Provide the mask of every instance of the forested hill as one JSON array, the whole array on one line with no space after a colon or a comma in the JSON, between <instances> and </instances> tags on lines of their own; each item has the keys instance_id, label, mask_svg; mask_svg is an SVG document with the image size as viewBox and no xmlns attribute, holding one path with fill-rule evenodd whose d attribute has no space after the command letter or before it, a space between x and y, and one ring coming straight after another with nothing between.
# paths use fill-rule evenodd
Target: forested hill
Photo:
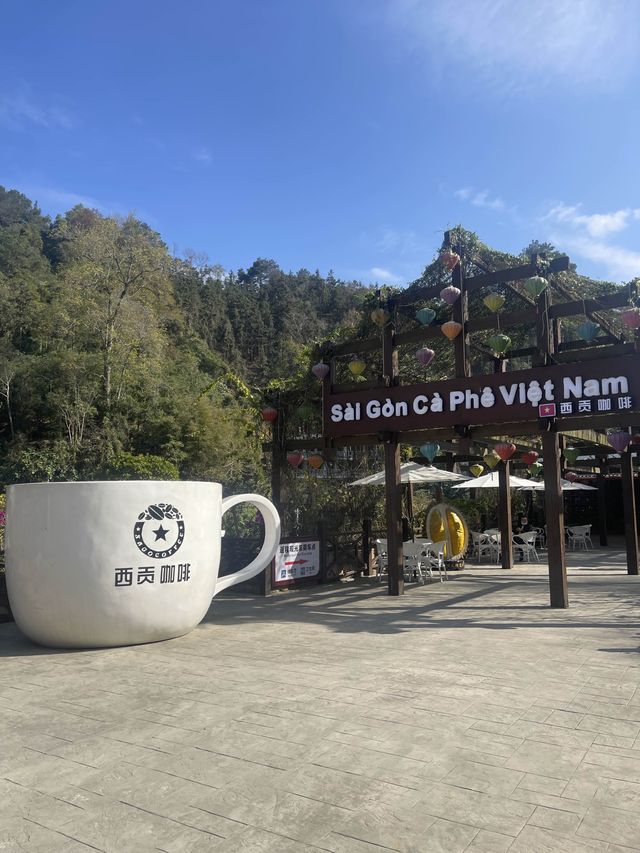
<instances>
[{"instance_id":1,"label":"forested hill","mask_svg":"<svg viewBox=\"0 0 640 853\"><path fill-rule=\"evenodd\" d=\"M19 480L146 476L223 479L228 484L259 485L261 429L256 413L260 400L251 392L273 379L284 379L308 368L308 348L358 314L369 288L304 270L287 274L272 260L257 259L246 271L229 272L196 259L173 258L158 234L134 217L118 220L79 206L52 221L21 193L0 187L0 486Z\"/></svg>"}]
</instances>

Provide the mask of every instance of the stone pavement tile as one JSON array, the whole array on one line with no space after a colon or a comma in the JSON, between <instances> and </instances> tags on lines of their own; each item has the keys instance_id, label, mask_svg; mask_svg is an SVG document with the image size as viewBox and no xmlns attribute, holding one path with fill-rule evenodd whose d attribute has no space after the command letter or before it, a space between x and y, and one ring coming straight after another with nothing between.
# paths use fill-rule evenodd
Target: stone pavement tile
<instances>
[{"instance_id":1,"label":"stone pavement tile","mask_svg":"<svg viewBox=\"0 0 640 853\"><path fill-rule=\"evenodd\" d=\"M337 833L332 832L319 842L321 847L313 847L314 851L318 850L327 851L330 853L384 853L390 849L377 845Z\"/></svg>"},{"instance_id":2,"label":"stone pavement tile","mask_svg":"<svg viewBox=\"0 0 640 853\"><path fill-rule=\"evenodd\" d=\"M599 746L608 746L626 749L633 749L637 748L638 738L624 737L600 734L595 737L594 745Z\"/></svg>"},{"instance_id":3,"label":"stone pavement tile","mask_svg":"<svg viewBox=\"0 0 640 853\"><path fill-rule=\"evenodd\" d=\"M88 853L99 848L83 843L66 834L52 830L33 821L19 817L0 823L0 850L10 853Z\"/></svg>"},{"instance_id":4,"label":"stone pavement tile","mask_svg":"<svg viewBox=\"0 0 640 853\"><path fill-rule=\"evenodd\" d=\"M574 799L567 796L556 796L542 792L528 790L519 786L510 796L511 800L529 804L533 806L544 806L548 808L563 811L572 812L581 815L585 812L589 804L589 800L583 800L578 798Z\"/></svg>"},{"instance_id":5,"label":"stone pavement tile","mask_svg":"<svg viewBox=\"0 0 640 853\"><path fill-rule=\"evenodd\" d=\"M563 835L544 828L527 825L509 848L509 853L608 853L608 845L602 842Z\"/></svg>"},{"instance_id":6,"label":"stone pavement tile","mask_svg":"<svg viewBox=\"0 0 640 853\"><path fill-rule=\"evenodd\" d=\"M355 846L350 842L358 842L375 846L370 849L399 851L402 853L462 853L477 833L477 828L448 820L434 819L421 813L414 814L408 810L393 811L373 809L367 809L358 812L338 830L317 842L319 847L337 853L343 853L368 849Z\"/></svg>"},{"instance_id":7,"label":"stone pavement tile","mask_svg":"<svg viewBox=\"0 0 640 853\"><path fill-rule=\"evenodd\" d=\"M566 711L554 709L550 715L546 718L545 722L549 725L554 725L569 728L576 728L583 717L582 713L571 711Z\"/></svg>"},{"instance_id":8,"label":"stone pavement tile","mask_svg":"<svg viewBox=\"0 0 640 853\"><path fill-rule=\"evenodd\" d=\"M241 834L214 846L215 853L318 853L321 848L288 838L282 835L255 828L250 827Z\"/></svg>"},{"instance_id":9,"label":"stone pavement tile","mask_svg":"<svg viewBox=\"0 0 640 853\"><path fill-rule=\"evenodd\" d=\"M585 715L579 724L578 728L602 734L606 734L614 736L633 738L637 737L640 732L640 722L627 721L603 716Z\"/></svg>"},{"instance_id":10,"label":"stone pavement tile","mask_svg":"<svg viewBox=\"0 0 640 853\"><path fill-rule=\"evenodd\" d=\"M579 730L575 728L568 728L546 723L540 723L520 720L512 724L507 731L509 735L528 740L539 741L543 743L556 744L573 747L588 748L594 742L596 735L592 732Z\"/></svg>"},{"instance_id":11,"label":"stone pavement tile","mask_svg":"<svg viewBox=\"0 0 640 853\"><path fill-rule=\"evenodd\" d=\"M526 773L518 786L520 789L552 795L561 796L566 788L567 780L553 778L537 774Z\"/></svg>"},{"instance_id":12,"label":"stone pavement tile","mask_svg":"<svg viewBox=\"0 0 640 853\"><path fill-rule=\"evenodd\" d=\"M82 774L88 772L95 772L95 767L32 750L27 749L22 752L23 758L22 762L15 756L8 767L3 767L1 771L4 778L20 785L36 787L43 791L50 791L54 793L59 785L67 783L71 784Z\"/></svg>"},{"instance_id":13,"label":"stone pavement tile","mask_svg":"<svg viewBox=\"0 0 640 853\"><path fill-rule=\"evenodd\" d=\"M624 780L602 777L598 782L594 797L596 803L619 809L635 811L640 812L640 783L625 781ZM640 844L640 837L637 842Z\"/></svg>"},{"instance_id":14,"label":"stone pavement tile","mask_svg":"<svg viewBox=\"0 0 640 853\"><path fill-rule=\"evenodd\" d=\"M387 805L399 803L410 805L419 800L419 792L408 786L402 786L381 781L361 775L308 764L285 776L280 785L282 790L348 809L355 810L371 802Z\"/></svg>"},{"instance_id":15,"label":"stone pavement tile","mask_svg":"<svg viewBox=\"0 0 640 853\"><path fill-rule=\"evenodd\" d=\"M511 769L540 774L562 779L568 778L575 770L585 756L586 750L579 748L528 740L522 744L504 766Z\"/></svg>"},{"instance_id":16,"label":"stone pavement tile","mask_svg":"<svg viewBox=\"0 0 640 853\"><path fill-rule=\"evenodd\" d=\"M509 727L510 723L498 722L487 720L478 720L471 725L471 729L497 734L505 734Z\"/></svg>"},{"instance_id":17,"label":"stone pavement tile","mask_svg":"<svg viewBox=\"0 0 640 853\"><path fill-rule=\"evenodd\" d=\"M640 705L625 704L618 704L600 700L593 703L590 709L590 713L595 716L602 716L602 717L635 722L640 722Z\"/></svg>"},{"instance_id":18,"label":"stone pavement tile","mask_svg":"<svg viewBox=\"0 0 640 853\"><path fill-rule=\"evenodd\" d=\"M551 715L553 713L553 709L546 707L541 707L536 705L532 705L521 715L521 719L536 722L545 722Z\"/></svg>"},{"instance_id":19,"label":"stone pavement tile","mask_svg":"<svg viewBox=\"0 0 640 853\"><path fill-rule=\"evenodd\" d=\"M101 810L95 810L68 824L65 829L71 836L108 853L119 853L141 849L161 849L167 853L194 853L207 850L225 839L213 833L187 826L173 819L160 816L155 813L118 802L109 802Z\"/></svg>"},{"instance_id":20,"label":"stone pavement tile","mask_svg":"<svg viewBox=\"0 0 640 853\"><path fill-rule=\"evenodd\" d=\"M326 743L311 754L308 759L315 765L339 770L410 788L421 788L424 779L430 779L434 761L425 761L400 756L373 749L351 747L341 744Z\"/></svg>"},{"instance_id":21,"label":"stone pavement tile","mask_svg":"<svg viewBox=\"0 0 640 853\"><path fill-rule=\"evenodd\" d=\"M433 816L464 823L483 829L514 836L518 834L534 810L534 806L508 799L441 783L437 783L423 798L424 810Z\"/></svg>"},{"instance_id":22,"label":"stone pavement tile","mask_svg":"<svg viewBox=\"0 0 640 853\"><path fill-rule=\"evenodd\" d=\"M190 745L194 748L207 751L213 755L224 755L252 762L263 764L285 770L294 768L308 758L309 746L267 737L246 732L238 732L228 727L209 733L203 733L191 740Z\"/></svg>"},{"instance_id":23,"label":"stone pavement tile","mask_svg":"<svg viewBox=\"0 0 640 853\"><path fill-rule=\"evenodd\" d=\"M487 720L506 724L514 722L522 717L522 709L516 709L502 706L498 704L485 702L474 702L461 712L464 716L482 720Z\"/></svg>"},{"instance_id":24,"label":"stone pavement tile","mask_svg":"<svg viewBox=\"0 0 640 853\"><path fill-rule=\"evenodd\" d=\"M86 811L82 805L72 804L47 792L41 792L9 782L5 780L0 780L0 826L6 820L17 817L21 817L43 825L53 830L63 830L65 826L82 815Z\"/></svg>"},{"instance_id":25,"label":"stone pavement tile","mask_svg":"<svg viewBox=\"0 0 640 853\"><path fill-rule=\"evenodd\" d=\"M610 844L607 853L633 853L636 851L640 850L640 847L631 847L614 844Z\"/></svg>"},{"instance_id":26,"label":"stone pavement tile","mask_svg":"<svg viewBox=\"0 0 640 853\"><path fill-rule=\"evenodd\" d=\"M274 807L268 812L252 816L251 823L254 827L281 834L289 838L308 843L317 843L331 831L340 829L353 815L352 811L310 798L284 792L277 792Z\"/></svg>"},{"instance_id":27,"label":"stone pavement tile","mask_svg":"<svg viewBox=\"0 0 640 853\"><path fill-rule=\"evenodd\" d=\"M584 760L585 766L594 768L598 768L603 775L613 776L619 779L636 782L640 782L640 754L635 758L609 751L607 747L592 747L588 752Z\"/></svg>"},{"instance_id":28,"label":"stone pavement tile","mask_svg":"<svg viewBox=\"0 0 640 853\"><path fill-rule=\"evenodd\" d=\"M529 825L546 828L562 834L570 835L574 834L582 819L580 815L574 813L546 807L544 806L538 806L528 822Z\"/></svg>"},{"instance_id":29,"label":"stone pavement tile","mask_svg":"<svg viewBox=\"0 0 640 853\"><path fill-rule=\"evenodd\" d=\"M525 775L521 772L474 762L465 761L457 764L443 780L445 783L493 795L508 796L514 791Z\"/></svg>"},{"instance_id":30,"label":"stone pavement tile","mask_svg":"<svg viewBox=\"0 0 640 853\"><path fill-rule=\"evenodd\" d=\"M508 836L484 830L480 830L469 845L465 849L464 853L505 853L510 847L514 840L512 836Z\"/></svg>"},{"instance_id":31,"label":"stone pavement tile","mask_svg":"<svg viewBox=\"0 0 640 853\"><path fill-rule=\"evenodd\" d=\"M640 814L595 803L589 807L577 832L581 838L600 840L630 846L637 845L640 841Z\"/></svg>"}]
</instances>

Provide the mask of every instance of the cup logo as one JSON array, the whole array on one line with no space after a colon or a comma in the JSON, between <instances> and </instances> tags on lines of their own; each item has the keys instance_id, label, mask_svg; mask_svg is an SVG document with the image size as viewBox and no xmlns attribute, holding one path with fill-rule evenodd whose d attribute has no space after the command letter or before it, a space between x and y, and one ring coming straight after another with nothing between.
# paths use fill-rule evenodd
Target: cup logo
<instances>
[{"instance_id":1,"label":"cup logo","mask_svg":"<svg viewBox=\"0 0 640 853\"><path fill-rule=\"evenodd\" d=\"M181 512L173 505L165 503L152 504L143 512L139 516L134 528L134 539L138 548L142 553L151 558L162 559L171 556L177 552L184 541L185 527Z\"/></svg>"}]
</instances>

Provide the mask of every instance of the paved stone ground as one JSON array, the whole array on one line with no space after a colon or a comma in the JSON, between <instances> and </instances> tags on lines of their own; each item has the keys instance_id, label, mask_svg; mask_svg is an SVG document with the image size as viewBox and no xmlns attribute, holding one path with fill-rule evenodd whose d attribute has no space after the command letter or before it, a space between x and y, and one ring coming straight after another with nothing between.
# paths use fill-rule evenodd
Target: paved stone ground
<instances>
[{"instance_id":1,"label":"paved stone ground","mask_svg":"<svg viewBox=\"0 0 640 853\"><path fill-rule=\"evenodd\" d=\"M255 853L382 853L387 850L409 853L542 853L640 850L640 580L625 576L620 550L572 557L569 611L549 610L545 566L520 565L507 576L496 569L471 567L445 583L411 587L402 599L390 599L374 580L275 596L269 599L218 598L205 622L188 636L163 643L119 649L75 652L43 650L23 639L13 624L0 625L0 851L135 851Z\"/></svg>"}]
</instances>

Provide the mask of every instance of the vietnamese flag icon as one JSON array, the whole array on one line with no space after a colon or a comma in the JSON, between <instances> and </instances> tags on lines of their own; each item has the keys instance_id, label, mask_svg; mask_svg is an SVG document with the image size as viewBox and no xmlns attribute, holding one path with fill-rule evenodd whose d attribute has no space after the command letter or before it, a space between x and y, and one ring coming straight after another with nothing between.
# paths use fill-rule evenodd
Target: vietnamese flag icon
<instances>
[{"instance_id":1,"label":"vietnamese flag icon","mask_svg":"<svg viewBox=\"0 0 640 853\"><path fill-rule=\"evenodd\" d=\"M538 406L538 415L541 417L556 417L556 403L546 403Z\"/></svg>"}]
</instances>

